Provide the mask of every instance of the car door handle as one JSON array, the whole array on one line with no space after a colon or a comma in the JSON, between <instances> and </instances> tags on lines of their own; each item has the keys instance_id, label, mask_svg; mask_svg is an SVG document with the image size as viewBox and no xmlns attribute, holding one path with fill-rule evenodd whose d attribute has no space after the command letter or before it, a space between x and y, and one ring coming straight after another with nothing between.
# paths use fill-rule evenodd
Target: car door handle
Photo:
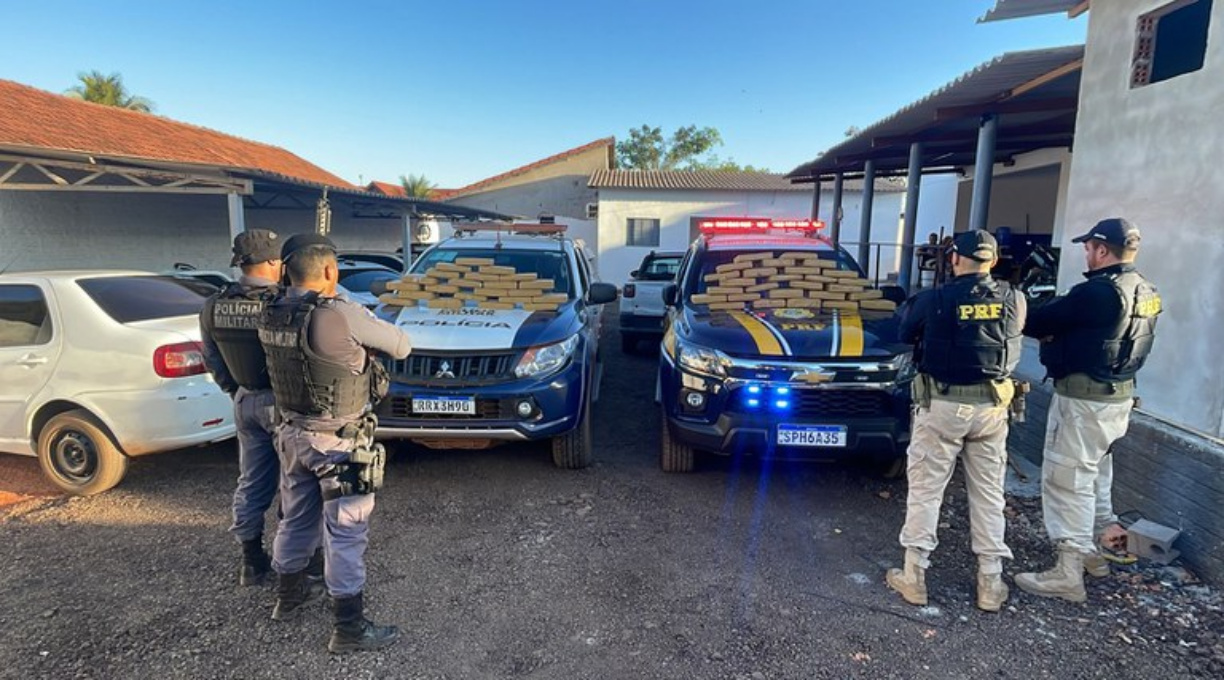
<instances>
[{"instance_id":1,"label":"car door handle","mask_svg":"<svg viewBox=\"0 0 1224 680\"><path fill-rule=\"evenodd\" d=\"M39 357L32 354L27 354L16 362L19 365L32 368L34 366L48 363L49 359L45 357Z\"/></svg>"}]
</instances>

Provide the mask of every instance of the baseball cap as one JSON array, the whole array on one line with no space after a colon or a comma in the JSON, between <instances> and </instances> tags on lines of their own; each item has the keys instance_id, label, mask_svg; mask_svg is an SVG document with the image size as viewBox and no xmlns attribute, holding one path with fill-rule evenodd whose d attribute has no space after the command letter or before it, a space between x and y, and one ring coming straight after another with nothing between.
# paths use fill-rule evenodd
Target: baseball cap
<instances>
[{"instance_id":1,"label":"baseball cap","mask_svg":"<svg viewBox=\"0 0 1224 680\"><path fill-rule=\"evenodd\" d=\"M1123 218L1108 218L1098 222L1088 233L1072 239L1072 243L1083 243L1090 240L1098 240L1119 247L1130 249L1137 249L1141 238L1139 228Z\"/></svg>"},{"instance_id":2,"label":"baseball cap","mask_svg":"<svg viewBox=\"0 0 1224 680\"><path fill-rule=\"evenodd\" d=\"M262 229L252 229L239 234L234 238L232 252L231 266L251 265L274 260L281 259L280 243L277 234L273 231Z\"/></svg>"},{"instance_id":3,"label":"baseball cap","mask_svg":"<svg viewBox=\"0 0 1224 680\"><path fill-rule=\"evenodd\" d=\"M972 230L957 235L953 241L952 250L961 256L981 262L989 262L997 258L998 246L995 237L985 230Z\"/></svg>"},{"instance_id":4,"label":"baseball cap","mask_svg":"<svg viewBox=\"0 0 1224 680\"><path fill-rule=\"evenodd\" d=\"M318 246L325 247L333 251L337 250L335 245L328 237L315 233L308 233L294 235L285 241L281 251L281 259L287 262L295 252L306 248Z\"/></svg>"}]
</instances>

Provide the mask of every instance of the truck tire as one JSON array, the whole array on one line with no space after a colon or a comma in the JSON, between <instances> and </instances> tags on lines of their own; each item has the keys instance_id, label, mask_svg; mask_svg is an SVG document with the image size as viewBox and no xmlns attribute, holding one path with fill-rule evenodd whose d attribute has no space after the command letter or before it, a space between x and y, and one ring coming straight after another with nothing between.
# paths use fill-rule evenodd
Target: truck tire
<instances>
[{"instance_id":1,"label":"truck tire","mask_svg":"<svg viewBox=\"0 0 1224 680\"><path fill-rule=\"evenodd\" d=\"M695 468L695 452L692 447L677 441L672 437L666 413L662 413L660 465L663 471L670 473L692 473Z\"/></svg>"},{"instance_id":2,"label":"truck tire","mask_svg":"<svg viewBox=\"0 0 1224 680\"><path fill-rule=\"evenodd\" d=\"M576 428L560 436L553 438L551 442L553 462L556 467L563 469L580 469L588 467L592 462L591 430L590 425L590 401L589 396L584 407L581 420Z\"/></svg>"},{"instance_id":3,"label":"truck tire","mask_svg":"<svg viewBox=\"0 0 1224 680\"><path fill-rule=\"evenodd\" d=\"M907 475L908 457L904 455L896 458L884 460L879 462L877 467L878 473L883 479L890 480L897 480L905 478Z\"/></svg>"},{"instance_id":4,"label":"truck tire","mask_svg":"<svg viewBox=\"0 0 1224 680\"><path fill-rule=\"evenodd\" d=\"M65 492L75 495L92 495L111 489L121 481L127 470L129 460L118 448L99 421L87 411L78 409L58 414L48 421L39 434L37 445L37 457L44 475L54 484Z\"/></svg>"}]
</instances>

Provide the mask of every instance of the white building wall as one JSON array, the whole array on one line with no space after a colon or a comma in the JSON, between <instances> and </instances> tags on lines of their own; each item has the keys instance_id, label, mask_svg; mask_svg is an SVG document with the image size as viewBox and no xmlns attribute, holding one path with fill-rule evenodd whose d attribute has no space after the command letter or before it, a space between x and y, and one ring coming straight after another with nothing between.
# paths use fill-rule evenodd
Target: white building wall
<instances>
[{"instance_id":1,"label":"white building wall","mask_svg":"<svg viewBox=\"0 0 1224 680\"><path fill-rule=\"evenodd\" d=\"M1164 306L1154 353L1139 380L1145 409L1172 422L1218 437L1224 435L1224 367L1219 348L1224 332L1224 247L1220 223L1224 210L1224 191L1220 191L1220 159L1224 154L1224 125L1215 123L1224 107L1224 2L1214 2L1203 69L1133 90L1129 85L1137 16L1167 4L1167 0L1114 0L1091 4L1078 117L1075 158L1071 171L1059 282L1062 289L1079 281L1084 262L1079 247L1069 240L1103 218L1120 215L1134 222L1144 232L1138 266L1161 289Z\"/></svg>"},{"instance_id":2,"label":"white building wall","mask_svg":"<svg viewBox=\"0 0 1224 680\"><path fill-rule=\"evenodd\" d=\"M994 164L990 207L987 218L988 230L1003 226L1010 227L1015 235L1023 235L1026 229L1032 234L1054 234L1055 246L1062 232L1066 205L1066 189L1070 177L1071 152L1064 148L1051 148L1016 156L1010 165ZM969 215L975 169L970 165L960 183L955 223L957 232L968 229Z\"/></svg>"}]
</instances>

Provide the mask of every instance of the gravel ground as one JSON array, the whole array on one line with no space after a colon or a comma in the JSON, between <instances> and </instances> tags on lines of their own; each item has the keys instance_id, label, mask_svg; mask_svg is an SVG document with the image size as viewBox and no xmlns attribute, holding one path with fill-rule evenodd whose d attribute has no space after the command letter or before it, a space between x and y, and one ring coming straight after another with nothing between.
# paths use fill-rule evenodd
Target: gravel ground
<instances>
[{"instance_id":1,"label":"gravel ground","mask_svg":"<svg viewBox=\"0 0 1224 680\"><path fill-rule=\"evenodd\" d=\"M883 586L883 571L902 556L895 539L904 515L904 483L882 481L852 466L761 464L710 458L692 475L665 475L657 469L659 418L652 402L655 358L622 355L610 341L603 399L595 411L596 466L578 473L554 470L545 445L518 445L480 452L396 451L372 521L367 606L373 619L402 626L404 639L388 651L332 659L325 650L330 618L321 604L289 624L271 622L271 589L236 586L236 546L225 532L236 464L233 444L178 452L137 461L120 488L93 498L46 497L44 489L23 487L36 468L32 460L0 455L0 491L34 494L0 510L4 558L0 565L0 678L161 678L365 677L440 678L740 678L1201 677L1224 677L1222 597L1180 568L1130 567L1090 583L1087 605L1041 600L1014 589L1009 608L994 616L975 610L964 493L958 477L945 504L943 544L928 575L932 607L912 608ZM1049 564L1037 500L1009 498L1009 541L1017 557L1007 573Z\"/></svg>"}]
</instances>

